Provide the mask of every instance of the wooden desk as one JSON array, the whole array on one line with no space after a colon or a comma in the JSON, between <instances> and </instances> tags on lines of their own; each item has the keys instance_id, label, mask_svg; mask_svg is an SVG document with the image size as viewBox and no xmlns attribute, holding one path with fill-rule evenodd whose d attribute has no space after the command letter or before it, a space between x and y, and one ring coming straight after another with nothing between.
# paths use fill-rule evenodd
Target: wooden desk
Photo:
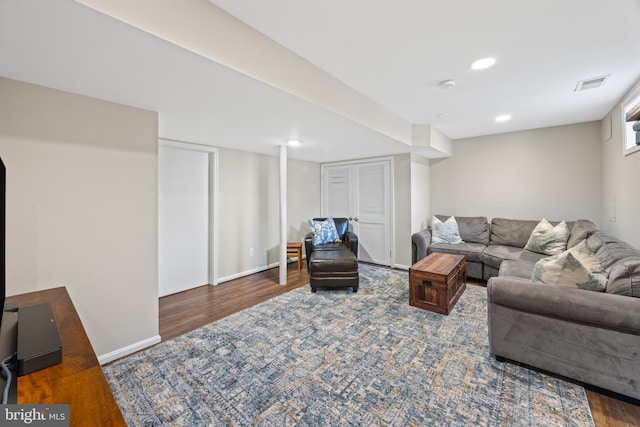
<instances>
[{"instance_id":1,"label":"wooden desk","mask_svg":"<svg viewBox=\"0 0 640 427\"><path fill-rule=\"evenodd\" d=\"M287 258L290 258L297 257L298 263L298 271L301 271L302 261L302 242L287 242Z\"/></svg>"},{"instance_id":2,"label":"wooden desk","mask_svg":"<svg viewBox=\"0 0 640 427\"><path fill-rule=\"evenodd\" d=\"M108 384L79 317L65 287L51 289L9 297L6 302L16 302L21 307L42 303L50 303L58 326L63 348L63 362L18 378L17 404L70 404L70 426L126 426L123 416Z\"/></svg>"}]
</instances>

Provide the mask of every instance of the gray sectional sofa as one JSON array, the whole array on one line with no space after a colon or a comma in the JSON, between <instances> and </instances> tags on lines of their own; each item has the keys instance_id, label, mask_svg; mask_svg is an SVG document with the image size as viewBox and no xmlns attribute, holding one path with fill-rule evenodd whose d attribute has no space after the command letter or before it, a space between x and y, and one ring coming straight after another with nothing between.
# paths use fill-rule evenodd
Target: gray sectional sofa
<instances>
[{"instance_id":1,"label":"gray sectional sofa","mask_svg":"<svg viewBox=\"0 0 640 427\"><path fill-rule=\"evenodd\" d=\"M532 232L541 220L529 220L493 218L490 224L486 217L469 217L455 216L463 243L459 244L439 243L431 244L431 231L426 229L414 234L412 238L412 264L434 252L465 255L467 270L467 277L475 279L488 281L491 277L497 276L503 260L514 260L525 261L532 266L540 259L548 256L528 251L524 249ZM569 240L577 243L589 233L598 230L594 223L587 220L579 220L574 222L568 220L567 224L571 232ZM435 215L443 221L449 216ZM574 232L574 223L580 226ZM558 222L551 221L555 226Z\"/></svg>"},{"instance_id":2,"label":"gray sectional sofa","mask_svg":"<svg viewBox=\"0 0 640 427\"><path fill-rule=\"evenodd\" d=\"M458 252L455 245L431 245L426 243L427 230L413 235L414 255L418 257L431 252L467 253L475 269L470 277L487 279L489 350L499 360L511 360L640 400L640 250L614 237L599 231L591 221L583 220L568 223L570 231L567 247L572 248L585 238L608 277L605 292L600 292L539 284L531 280L533 268L537 261L548 256L523 249L532 230L538 222L495 218L490 222L488 243L469 242L461 245ZM462 239L466 242L464 234L477 241L482 236L479 217L470 218L456 217ZM481 251L477 244L486 246Z\"/></svg>"},{"instance_id":3,"label":"gray sectional sofa","mask_svg":"<svg viewBox=\"0 0 640 427\"><path fill-rule=\"evenodd\" d=\"M455 217L458 224L460 235L464 243L456 244L441 243L435 244L431 244L431 232L428 228L412 235L412 264L434 252L456 254L465 256L467 277L483 280L483 254L490 242L490 230L488 221L486 217ZM435 215L442 221L446 220L449 216Z\"/></svg>"}]
</instances>

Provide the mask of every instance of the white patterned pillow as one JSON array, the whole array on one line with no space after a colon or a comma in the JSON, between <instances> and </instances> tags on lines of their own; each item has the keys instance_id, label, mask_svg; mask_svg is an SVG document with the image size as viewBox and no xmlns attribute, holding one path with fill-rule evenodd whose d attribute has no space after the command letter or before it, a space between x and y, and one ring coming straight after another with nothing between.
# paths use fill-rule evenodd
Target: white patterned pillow
<instances>
[{"instance_id":1,"label":"white patterned pillow","mask_svg":"<svg viewBox=\"0 0 640 427\"><path fill-rule=\"evenodd\" d=\"M567 225L564 220L554 227L547 220L543 218L533 230L524 249L543 254L550 255L554 255L566 250L567 248L567 242L569 235L569 230Z\"/></svg>"},{"instance_id":2,"label":"white patterned pillow","mask_svg":"<svg viewBox=\"0 0 640 427\"><path fill-rule=\"evenodd\" d=\"M313 246L329 243L336 242L341 242L335 223L332 217L330 217L323 221L315 221L311 219L306 220L313 230Z\"/></svg>"},{"instance_id":3,"label":"white patterned pillow","mask_svg":"<svg viewBox=\"0 0 640 427\"><path fill-rule=\"evenodd\" d=\"M559 254L539 260L534 267L531 278L533 282L562 287L575 288L602 292L606 289L607 283L607 276L586 240L584 240L572 248Z\"/></svg>"},{"instance_id":4,"label":"white patterned pillow","mask_svg":"<svg viewBox=\"0 0 640 427\"><path fill-rule=\"evenodd\" d=\"M454 216L449 217L445 222L443 222L435 216L433 216L431 225L432 229L432 243L449 243L451 244L464 243L460 237L458 225Z\"/></svg>"}]
</instances>

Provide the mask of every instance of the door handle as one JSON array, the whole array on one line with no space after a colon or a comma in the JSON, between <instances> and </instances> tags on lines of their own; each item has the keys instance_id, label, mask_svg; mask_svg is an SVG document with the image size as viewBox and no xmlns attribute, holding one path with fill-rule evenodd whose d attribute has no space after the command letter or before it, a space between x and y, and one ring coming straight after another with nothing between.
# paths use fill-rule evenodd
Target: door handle
<instances>
[{"instance_id":1,"label":"door handle","mask_svg":"<svg viewBox=\"0 0 640 427\"><path fill-rule=\"evenodd\" d=\"M353 217L350 216L348 219L349 219L349 221L353 220Z\"/></svg>"},{"instance_id":2,"label":"door handle","mask_svg":"<svg viewBox=\"0 0 640 427\"><path fill-rule=\"evenodd\" d=\"M356 217L355 216L354 221L358 222L358 217Z\"/></svg>"}]
</instances>

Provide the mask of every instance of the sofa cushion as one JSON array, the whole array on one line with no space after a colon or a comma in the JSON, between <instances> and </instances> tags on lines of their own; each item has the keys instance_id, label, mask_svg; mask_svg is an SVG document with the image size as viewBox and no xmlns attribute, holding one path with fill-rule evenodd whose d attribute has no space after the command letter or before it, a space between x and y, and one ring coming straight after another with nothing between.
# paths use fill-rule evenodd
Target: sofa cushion
<instances>
[{"instance_id":1,"label":"sofa cushion","mask_svg":"<svg viewBox=\"0 0 640 427\"><path fill-rule=\"evenodd\" d=\"M486 217L476 217L454 216L457 223L461 239L465 242L478 243L486 245L489 243L490 230L488 221ZM436 217L442 221L445 221L450 216L436 215Z\"/></svg>"},{"instance_id":2,"label":"sofa cushion","mask_svg":"<svg viewBox=\"0 0 640 427\"><path fill-rule=\"evenodd\" d=\"M553 255L558 254L566 250L567 246L567 242L569 235L569 230L566 223L563 221L555 226L551 225L544 217L536 226L532 232L525 246L527 250L548 255Z\"/></svg>"},{"instance_id":3,"label":"sofa cushion","mask_svg":"<svg viewBox=\"0 0 640 427\"><path fill-rule=\"evenodd\" d=\"M594 232L598 231L597 226L592 222L588 220L582 219L578 219L574 224L571 230L567 244L568 249L573 247L580 242L585 239L592 235Z\"/></svg>"},{"instance_id":4,"label":"sofa cushion","mask_svg":"<svg viewBox=\"0 0 640 427\"><path fill-rule=\"evenodd\" d=\"M456 219L452 216L443 222L438 217L434 216L431 223L432 231L432 243L448 243L452 244L463 243L463 240L461 239Z\"/></svg>"},{"instance_id":5,"label":"sofa cushion","mask_svg":"<svg viewBox=\"0 0 640 427\"><path fill-rule=\"evenodd\" d=\"M640 257L640 251L627 243L620 240L614 237L601 232L596 232L587 239L589 246L594 250L599 261L603 268L608 272L612 266L620 260L632 257Z\"/></svg>"},{"instance_id":6,"label":"sofa cushion","mask_svg":"<svg viewBox=\"0 0 640 427\"><path fill-rule=\"evenodd\" d=\"M336 250L338 251L315 251L312 253L309 265L309 270L312 275L316 273L325 273L358 272L358 262L354 254L350 251Z\"/></svg>"},{"instance_id":7,"label":"sofa cushion","mask_svg":"<svg viewBox=\"0 0 640 427\"><path fill-rule=\"evenodd\" d=\"M491 222L491 229L490 244L510 246L515 246L520 248L524 248L533 230L541 220L526 220L497 218L493 218ZM566 221L567 226L570 230L574 225L574 221ZM551 225L557 225L560 221L549 221Z\"/></svg>"},{"instance_id":8,"label":"sofa cushion","mask_svg":"<svg viewBox=\"0 0 640 427\"><path fill-rule=\"evenodd\" d=\"M498 276L503 277L520 278L530 280L535 263L531 261L525 261L521 259L516 260L506 260L501 263Z\"/></svg>"},{"instance_id":9,"label":"sofa cushion","mask_svg":"<svg viewBox=\"0 0 640 427\"><path fill-rule=\"evenodd\" d=\"M595 291L604 291L607 285L607 277L605 272L589 246L586 240L584 240L572 248L561 253L542 259L535 264L532 272L531 279L534 282L570 288L576 288Z\"/></svg>"},{"instance_id":10,"label":"sofa cushion","mask_svg":"<svg viewBox=\"0 0 640 427\"><path fill-rule=\"evenodd\" d=\"M442 243L432 244L428 247L428 253L445 253L465 256L466 262L482 262L483 260L482 254L486 247L485 245L477 243L473 243L463 242L465 243L453 244Z\"/></svg>"},{"instance_id":11,"label":"sofa cushion","mask_svg":"<svg viewBox=\"0 0 640 427\"><path fill-rule=\"evenodd\" d=\"M341 241L333 219L334 218L330 217L325 220L321 221L308 219L307 221L310 226L313 230L313 244L314 246L326 244L326 243L339 242Z\"/></svg>"},{"instance_id":12,"label":"sofa cushion","mask_svg":"<svg viewBox=\"0 0 640 427\"><path fill-rule=\"evenodd\" d=\"M640 297L640 257L630 257L619 261L610 267L608 285L607 283L606 292L609 293L635 297Z\"/></svg>"},{"instance_id":13,"label":"sofa cushion","mask_svg":"<svg viewBox=\"0 0 640 427\"><path fill-rule=\"evenodd\" d=\"M611 235L605 233L601 231L596 231L587 239L589 244L589 245L595 253L600 249L602 245L606 245L614 243L618 243L623 245L629 248L632 252L636 254L640 254L639 250L630 246L629 244L622 240Z\"/></svg>"},{"instance_id":14,"label":"sofa cushion","mask_svg":"<svg viewBox=\"0 0 640 427\"><path fill-rule=\"evenodd\" d=\"M494 245L511 246L519 248L524 248L533 230L539 222L539 220L521 220L498 218L493 218L491 224L491 233L490 242Z\"/></svg>"},{"instance_id":15,"label":"sofa cushion","mask_svg":"<svg viewBox=\"0 0 640 427\"><path fill-rule=\"evenodd\" d=\"M522 254L524 249L512 246L498 245L489 245L483 253L482 258L484 264L491 266L498 269L503 260L515 260L519 259Z\"/></svg>"}]
</instances>

